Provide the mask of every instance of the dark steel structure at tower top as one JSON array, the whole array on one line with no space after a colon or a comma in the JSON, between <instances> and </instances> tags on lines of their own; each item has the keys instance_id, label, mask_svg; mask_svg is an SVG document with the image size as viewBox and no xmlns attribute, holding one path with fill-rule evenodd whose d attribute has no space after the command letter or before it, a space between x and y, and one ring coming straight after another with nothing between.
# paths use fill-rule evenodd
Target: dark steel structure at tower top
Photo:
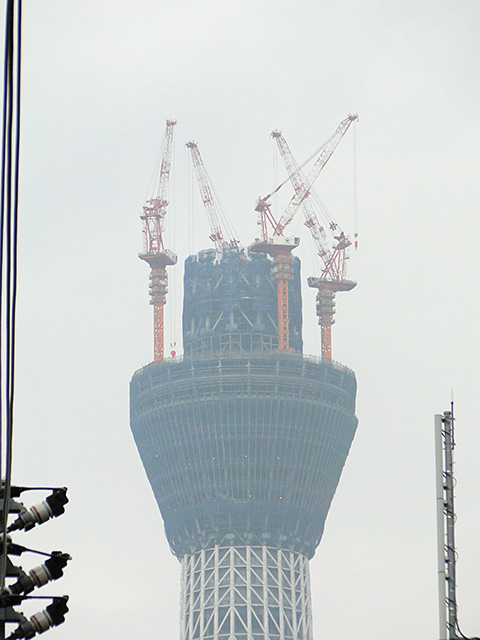
<instances>
[{"instance_id":1,"label":"dark steel structure at tower top","mask_svg":"<svg viewBox=\"0 0 480 640\"><path fill-rule=\"evenodd\" d=\"M220 258L214 251L203 251L185 261L183 333L184 359L153 362L134 374L131 384L131 425L138 449L165 523L166 534L173 552L182 562L182 640L253 639L310 640L312 636L308 568L308 560L314 555L357 425L355 410L356 381L353 372L338 364L302 355L302 325L299 259L293 259L294 278L289 287L291 353L278 351L277 294L270 277L271 259L262 254L244 255L235 248L225 250Z\"/></svg>"}]
</instances>

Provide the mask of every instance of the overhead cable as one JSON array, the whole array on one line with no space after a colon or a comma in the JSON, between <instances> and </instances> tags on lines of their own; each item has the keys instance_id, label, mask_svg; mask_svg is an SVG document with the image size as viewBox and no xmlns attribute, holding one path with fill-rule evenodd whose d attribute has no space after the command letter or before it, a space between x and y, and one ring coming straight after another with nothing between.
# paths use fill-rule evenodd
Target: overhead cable
<instances>
[{"instance_id":1,"label":"overhead cable","mask_svg":"<svg viewBox=\"0 0 480 640\"><path fill-rule=\"evenodd\" d=\"M6 7L3 98L1 192L0 223L0 317L1 328L0 351L0 476L4 477L4 487L3 532L6 528L10 500L12 465L15 353L16 302L17 294L17 262L20 124L21 52L21 38L22 4L21 0L8 0ZM6 568L6 537L4 536L1 544L0 563L0 588L4 588Z\"/></svg>"}]
</instances>

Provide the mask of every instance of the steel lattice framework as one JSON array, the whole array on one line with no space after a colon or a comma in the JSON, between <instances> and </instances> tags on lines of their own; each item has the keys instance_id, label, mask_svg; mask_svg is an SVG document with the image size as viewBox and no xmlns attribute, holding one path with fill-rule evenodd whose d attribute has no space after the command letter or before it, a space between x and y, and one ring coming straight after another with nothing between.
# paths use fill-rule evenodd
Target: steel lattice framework
<instances>
[{"instance_id":1,"label":"steel lattice framework","mask_svg":"<svg viewBox=\"0 0 480 640\"><path fill-rule=\"evenodd\" d=\"M309 564L305 556L291 551L263 546L252 546L238 547L217 545L212 548L182 557L182 584L181 640L217 640L234 638L238 640L312 640Z\"/></svg>"}]
</instances>

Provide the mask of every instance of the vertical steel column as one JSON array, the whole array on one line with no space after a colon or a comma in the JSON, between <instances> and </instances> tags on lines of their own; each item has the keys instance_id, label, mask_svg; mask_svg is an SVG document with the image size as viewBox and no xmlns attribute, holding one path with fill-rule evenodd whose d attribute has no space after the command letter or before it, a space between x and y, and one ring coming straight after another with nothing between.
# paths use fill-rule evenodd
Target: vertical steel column
<instances>
[{"instance_id":1,"label":"vertical steel column","mask_svg":"<svg viewBox=\"0 0 480 640\"><path fill-rule=\"evenodd\" d=\"M451 411L445 411L443 416L435 415L437 487L437 512L439 580L440 636L440 640L452 640L457 638L458 621L457 616L456 581L455 519L454 502L454 473L453 469L454 427L453 406Z\"/></svg>"},{"instance_id":2,"label":"vertical steel column","mask_svg":"<svg viewBox=\"0 0 480 640\"><path fill-rule=\"evenodd\" d=\"M164 307L166 303L166 299L168 279L167 272L165 266L151 268L150 279L150 288L151 303L154 308L154 360L159 361L164 359Z\"/></svg>"},{"instance_id":3,"label":"vertical steel column","mask_svg":"<svg viewBox=\"0 0 480 640\"><path fill-rule=\"evenodd\" d=\"M446 532L447 592L447 626L450 639L456 638L457 622L456 577L455 524L454 499L454 483L453 460L454 438L454 423L453 412L447 411L444 415L443 423L444 429L445 455L445 510Z\"/></svg>"},{"instance_id":4,"label":"vertical steel column","mask_svg":"<svg viewBox=\"0 0 480 640\"><path fill-rule=\"evenodd\" d=\"M277 251L274 256L274 265L271 272L272 281L277 282L278 314L278 324L279 342L278 349L281 351L292 351L289 345L289 281L293 280L292 261L292 257L290 253L292 247L288 246L287 252Z\"/></svg>"},{"instance_id":5,"label":"vertical steel column","mask_svg":"<svg viewBox=\"0 0 480 640\"><path fill-rule=\"evenodd\" d=\"M288 301L288 280L280 280L277 282L278 300L278 318L279 340L279 350L290 351L289 342L289 324Z\"/></svg>"},{"instance_id":6,"label":"vertical steel column","mask_svg":"<svg viewBox=\"0 0 480 640\"><path fill-rule=\"evenodd\" d=\"M442 416L438 414L434 416L435 422L435 452L436 474L436 502L437 524L437 552L438 574L439 627L439 640L447 640L446 603L446 574L445 551L445 523L444 519L445 509L444 483L443 460L443 427Z\"/></svg>"}]
</instances>

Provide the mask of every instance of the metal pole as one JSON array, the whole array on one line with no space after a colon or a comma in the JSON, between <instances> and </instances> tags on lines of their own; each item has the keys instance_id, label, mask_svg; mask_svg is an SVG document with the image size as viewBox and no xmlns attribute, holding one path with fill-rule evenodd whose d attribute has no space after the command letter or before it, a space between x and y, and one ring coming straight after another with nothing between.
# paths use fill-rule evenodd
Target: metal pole
<instances>
[{"instance_id":1,"label":"metal pole","mask_svg":"<svg viewBox=\"0 0 480 640\"><path fill-rule=\"evenodd\" d=\"M438 573L438 592L439 614L439 640L447 640L446 601L446 574L445 551L444 486L443 461L443 424L441 415L437 414L434 416L435 432L435 452L436 474L436 502L437 524L437 551Z\"/></svg>"},{"instance_id":2,"label":"metal pole","mask_svg":"<svg viewBox=\"0 0 480 640\"><path fill-rule=\"evenodd\" d=\"M446 552L447 574L446 582L447 586L447 605L448 617L447 623L450 640L457 637L457 613L456 590L456 565L455 532L454 489L453 455L454 443L454 424L453 411L444 412L443 425L443 429L445 449L445 510L446 532Z\"/></svg>"}]
</instances>

